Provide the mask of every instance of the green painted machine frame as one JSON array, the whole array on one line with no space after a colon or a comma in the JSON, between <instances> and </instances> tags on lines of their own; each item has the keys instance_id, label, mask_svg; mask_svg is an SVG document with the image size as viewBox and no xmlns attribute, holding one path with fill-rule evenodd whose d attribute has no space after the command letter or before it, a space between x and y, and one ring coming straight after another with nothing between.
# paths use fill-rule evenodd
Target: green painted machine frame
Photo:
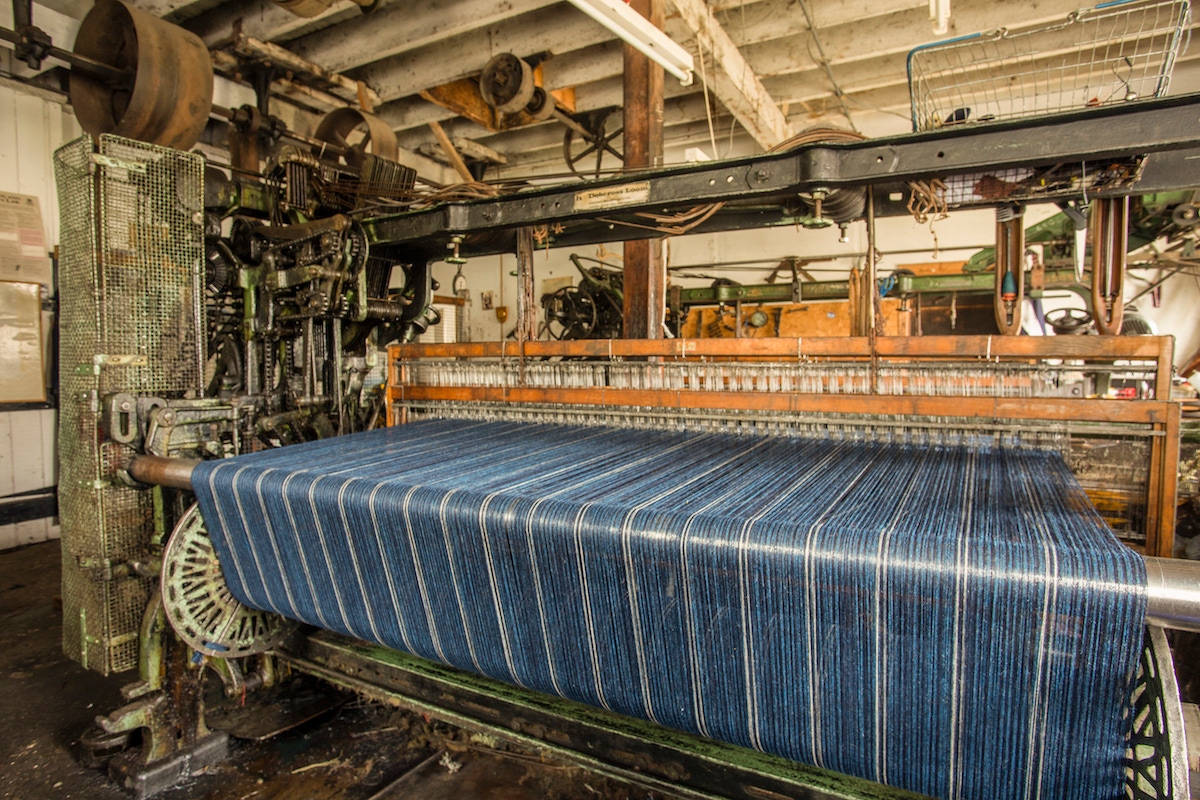
<instances>
[{"instance_id":1,"label":"green painted machine frame","mask_svg":"<svg viewBox=\"0 0 1200 800\"><path fill-rule=\"evenodd\" d=\"M922 800L923 796L740 747L661 727L643 721L481 677L327 631L314 631L275 653L288 666L364 696L432 717L469 731L537 750L592 771L673 797L701 800Z\"/></svg>"}]
</instances>

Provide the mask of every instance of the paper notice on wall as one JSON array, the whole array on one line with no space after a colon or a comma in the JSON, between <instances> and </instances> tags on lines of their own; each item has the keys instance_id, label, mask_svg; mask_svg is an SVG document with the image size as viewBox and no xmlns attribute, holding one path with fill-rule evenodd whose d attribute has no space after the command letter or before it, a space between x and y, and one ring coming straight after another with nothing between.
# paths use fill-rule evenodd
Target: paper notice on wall
<instances>
[{"instance_id":1,"label":"paper notice on wall","mask_svg":"<svg viewBox=\"0 0 1200 800\"><path fill-rule=\"evenodd\" d=\"M0 280L45 284L49 285L52 279L50 264L38 197L0 192Z\"/></svg>"},{"instance_id":2,"label":"paper notice on wall","mask_svg":"<svg viewBox=\"0 0 1200 800\"><path fill-rule=\"evenodd\" d=\"M0 376L0 403L25 402L42 402L46 399L43 366L40 286L30 283L0 282Z\"/></svg>"}]
</instances>

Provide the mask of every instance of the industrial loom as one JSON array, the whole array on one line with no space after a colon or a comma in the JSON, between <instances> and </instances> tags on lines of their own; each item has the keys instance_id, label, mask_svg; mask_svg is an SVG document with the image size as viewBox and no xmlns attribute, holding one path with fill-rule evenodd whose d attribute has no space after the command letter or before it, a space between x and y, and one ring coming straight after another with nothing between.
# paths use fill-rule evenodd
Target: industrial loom
<instances>
[{"instance_id":1,"label":"industrial loom","mask_svg":"<svg viewBox=\"0 0 1200 800\"><path fill-rule=\"evenodd\" d=\"M390 346L386 429L189 466L139 456L130 469L140 480L191 487L200 501L167 547L163 586L169 621L194 650L215 658L266 648L293 668L563 756L672 794L699 796L1171 797L1186 787L1171 672L1161 630L1144 619L1188 628L1189 566L1154 557L1170 552L1180 411L1169 398L1172 342L1165 337L865 337L828 339L528 341ZM1132 400L1100 397L1096 389L1118 379L1141 388ZM297 638L282 617L324 629ZM450 210L498 214L497 202Z\"/></svg>"},{"instance_id":2,"label":"industrial loom","mask_svg":"<svg viewBox=\"0 0 1200 800\"><path fill-rule=\"evenodd\" d=\"M1117 541L1068 466L1086 475L1095 452L1144 438L1148 457L1179 417L1168 401L1070 398L1078 376L1113 365L1162 391L1169 368L1169 339L930 337L922 339L755 341L684 340L392 346L388 429L188 466L142 458L132 465L145 479L190 484L200 503L167 549L164 591L173 625L195 650L217 657L264 635L261 608L326 630L288 641L286 625L264 634L283 661L342 685L527 742L669 793L698 796L1136 797L1177 796L1187 777L1166 741L1180 742L1162 631L1144 620L1186 626L1189 565L1141 556ZM213 641L211 581L215 553L239 613L219 619L223 640Z\"/></svg>"},{"instance_id":3,"label":"industrial loom","mask_svg":"<svg viewBox=\"0 0 1200 800\"><path fill-rule=\"evenodd\" d=\"M387 127L366 113L330 115L326 141L289 140L256 176L258 136L254 109L228 113L254 135L231 150L254 153L254 166L221 173L196 156L95 131L56 155L63 222L63 415L64 649L99 672L139 669L124 707L102 718L85 748L121 750L142 729L141 751L118 756L116 774L144 795L222 755L225 740L205 722L203 675L214 672L232 697L274 684L289 669L672 796L708 798L1188 797L1181 710L1163 627L1200 629L1200 577L1191 564L1171 560L1180 411L1170 400L1172 344L1170 337L883 337L876 328L875 259L866 259L851 338L535 340L532 249L773 226L865 224L873 253L876 216L903 213L935 180L989 191L939 199L946 208L997 205L996 328L1014 333L1025 280L1020 204L1091 197L1094 241L1087 283L1096 319L1119 328L1127 197L1199 186L1195 95L868 140L820 135L782 152L465 199L449 190L412 200L413 177L388 157ZM516 251L520 284L515 341L432 345L412 341L436 321L434 263ZM178 36L125 4L107 3L88 35ZM386 386L376 403L364 391L372 344L386 345ZM364 126L376 149L345 147L347 135Z\"/></svg>"}]
</instances>

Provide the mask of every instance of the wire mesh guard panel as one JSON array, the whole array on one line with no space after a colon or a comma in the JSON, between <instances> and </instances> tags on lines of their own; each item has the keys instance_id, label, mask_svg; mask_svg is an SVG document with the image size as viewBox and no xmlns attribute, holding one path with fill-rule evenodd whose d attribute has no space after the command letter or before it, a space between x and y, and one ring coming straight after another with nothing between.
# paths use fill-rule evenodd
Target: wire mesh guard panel
<instances>
[{"instance_id":1,"label":"wire mesh guard panel","mask_svg":"<svg viewBox=\"0 0 1200 800\"><path fill-rule=\"evenodd\" d=\"M1010 31L1004 28L915 48L907 57L914 131L925 131L949 125L1037 116L1165 96L1177 54L1184 44L1191 13L1189 0L1153 0L1149 2L1110 3L1074 12L1060 23Z\"/></svg>"},{"instance_id":2,"label":"wire mesh guard panel","mask_svg":"<svg viewBox=\"0 0 1200 800\"><path fill-rule=\"evenodd\" d=\"M60 262L60 514L63 542L64 653L88 667L105 674L137 666L137 634L153 582L139 577L111 578L111 567L147 556L154 519L151 493L126 487L116 478L135 451L104 438L101 415L104 398L118 391L166 397L200 389L205 355L201 309L203 274L202 184L203 160L198 156L111 136L84 137L59 148L54 157L61 223Z\"/></svg>"}]
</instances>

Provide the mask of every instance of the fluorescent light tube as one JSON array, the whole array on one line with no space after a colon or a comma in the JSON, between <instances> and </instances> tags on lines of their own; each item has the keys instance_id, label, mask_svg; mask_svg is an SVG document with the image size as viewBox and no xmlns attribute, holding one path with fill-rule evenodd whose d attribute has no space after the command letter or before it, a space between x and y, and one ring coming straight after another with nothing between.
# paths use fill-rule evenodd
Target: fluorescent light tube
<instances>
[{"instance_id":1,"label":"fluorescent light tube","mask_svg":"<svg viewBox=\"0 0 1200 800\"><path fill-rule=\"evenodd\" d=\"M621 0L570 0L571 3L649 58L659 64L669 73L686 86L691 84L693 79L694 60L691 54Z\"/></svg>"}]
</instances>

